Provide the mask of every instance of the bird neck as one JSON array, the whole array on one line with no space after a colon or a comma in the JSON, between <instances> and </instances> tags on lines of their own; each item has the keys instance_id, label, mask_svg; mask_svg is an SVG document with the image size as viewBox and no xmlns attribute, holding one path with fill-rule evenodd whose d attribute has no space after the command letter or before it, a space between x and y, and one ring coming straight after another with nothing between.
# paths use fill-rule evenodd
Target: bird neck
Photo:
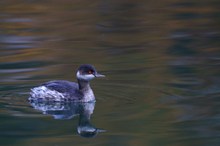
<instances>
[{"instance_id":1,"label":"bird neck","mask_svg":"<svg viewBox=\"0 0 220 146\"><path fill-rule=\"evenodd\" d=\"M89 81L81 80L78 79L79 89L82 94L83 94L83 98L82 101L84 102L95 101L95 97L93 92L90 86Z\"/></svg>"},{"instance_id":2,"label":"bird neck","mask_svg":"<svg viewBox=\"0 0 220 146\"><path fill-rule=\"evenodd\" d=\"M90 86L89 81L83 80L78 79L79 89L80 90L90 90L91 89Z\"/></svg>"}]
</instances>

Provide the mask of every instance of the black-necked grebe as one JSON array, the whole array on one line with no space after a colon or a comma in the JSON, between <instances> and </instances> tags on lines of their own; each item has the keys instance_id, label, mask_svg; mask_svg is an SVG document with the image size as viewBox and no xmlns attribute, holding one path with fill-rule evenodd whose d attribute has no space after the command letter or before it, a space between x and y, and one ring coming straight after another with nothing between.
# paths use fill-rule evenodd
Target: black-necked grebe
<instances>
[{"instance_id":1,"label":"black-necked grebe","mask_svg":"<svg viewBox=\"0 0 220 146\"><path fill-rule=\"evenodd\" d=\"M53 101L65 101L84 102L88 102L95 101L95 97L93 92L90 86L89 81L96 77L106 77L103 75L99 74L96 70L92 65L84 64L79 67L76 74L77 79L78 83L62 80L57 80L51 81L44 83L40 86L31 89L29 100L34 100Z\"/></svg>"}]
</instances>

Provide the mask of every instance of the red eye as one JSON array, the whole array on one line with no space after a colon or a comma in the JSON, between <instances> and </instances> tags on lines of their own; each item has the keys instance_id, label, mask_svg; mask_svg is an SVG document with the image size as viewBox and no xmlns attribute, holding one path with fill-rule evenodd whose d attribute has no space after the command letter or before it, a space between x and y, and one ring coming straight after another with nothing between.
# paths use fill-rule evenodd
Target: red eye
<instances>
[{"instance_id":1,"label":"red eye","mask_svg":"<svg viewBox=\"0 0 220 146\"><path fill-rule=\"evenodd\" d=\"M88 73L91 74L94 72L91 70L89 70Z\"/></svg>"}]
</instances>

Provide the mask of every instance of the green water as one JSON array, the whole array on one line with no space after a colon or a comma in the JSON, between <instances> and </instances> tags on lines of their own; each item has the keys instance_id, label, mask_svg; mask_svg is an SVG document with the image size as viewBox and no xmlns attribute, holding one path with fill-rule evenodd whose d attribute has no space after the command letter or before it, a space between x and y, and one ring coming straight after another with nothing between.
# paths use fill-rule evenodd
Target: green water
<instances>
[{"instance_id":1,"label":"green water","mask_svg":"<svg viewBox=\"0 0 220 146\"><path fill-rule=\"evenodd\" d=\"M219 0L203 0L196 2L186 0L160 1L98 1L66 1L51 0L43 1L28 0L10 1L2 0L0 6L0 120L0 146L60 146L79 145L134 146L218 146L220 142L220 66L220 21ZM27 101L31 88L49 80L60 79L75 81L75 72L78 66L85 63L93 64L99 72L105 74L106 78L92 81L91 85L96 96L97 101L91 114L90 124L106 131L99 133L92 138L81 137L77 130L80 119L77 115L64 120L58 119L62 114L62 110L58 112L59 116L54 116L54 113L43 111ZM65 106L61 105L39 105L43 108L54 107L71 109L69 105Z\"/></svg>"}]
</instances>

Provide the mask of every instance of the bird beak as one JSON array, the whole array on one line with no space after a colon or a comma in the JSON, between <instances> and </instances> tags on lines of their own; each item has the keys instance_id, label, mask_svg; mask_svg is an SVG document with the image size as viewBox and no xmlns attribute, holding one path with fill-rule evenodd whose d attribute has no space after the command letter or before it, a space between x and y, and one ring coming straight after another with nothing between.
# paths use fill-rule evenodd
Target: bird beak
<instances>
[{"instance_id":1,"label":"bird beak","mask_svg":"<svg viewBox=\"0 0 220 146\"><path fill-rule=\"evenodd\" d=\"M97 73L93 76L98 77L104 77L106 76L98 73Z\"/></svg>"}]
</instances>

